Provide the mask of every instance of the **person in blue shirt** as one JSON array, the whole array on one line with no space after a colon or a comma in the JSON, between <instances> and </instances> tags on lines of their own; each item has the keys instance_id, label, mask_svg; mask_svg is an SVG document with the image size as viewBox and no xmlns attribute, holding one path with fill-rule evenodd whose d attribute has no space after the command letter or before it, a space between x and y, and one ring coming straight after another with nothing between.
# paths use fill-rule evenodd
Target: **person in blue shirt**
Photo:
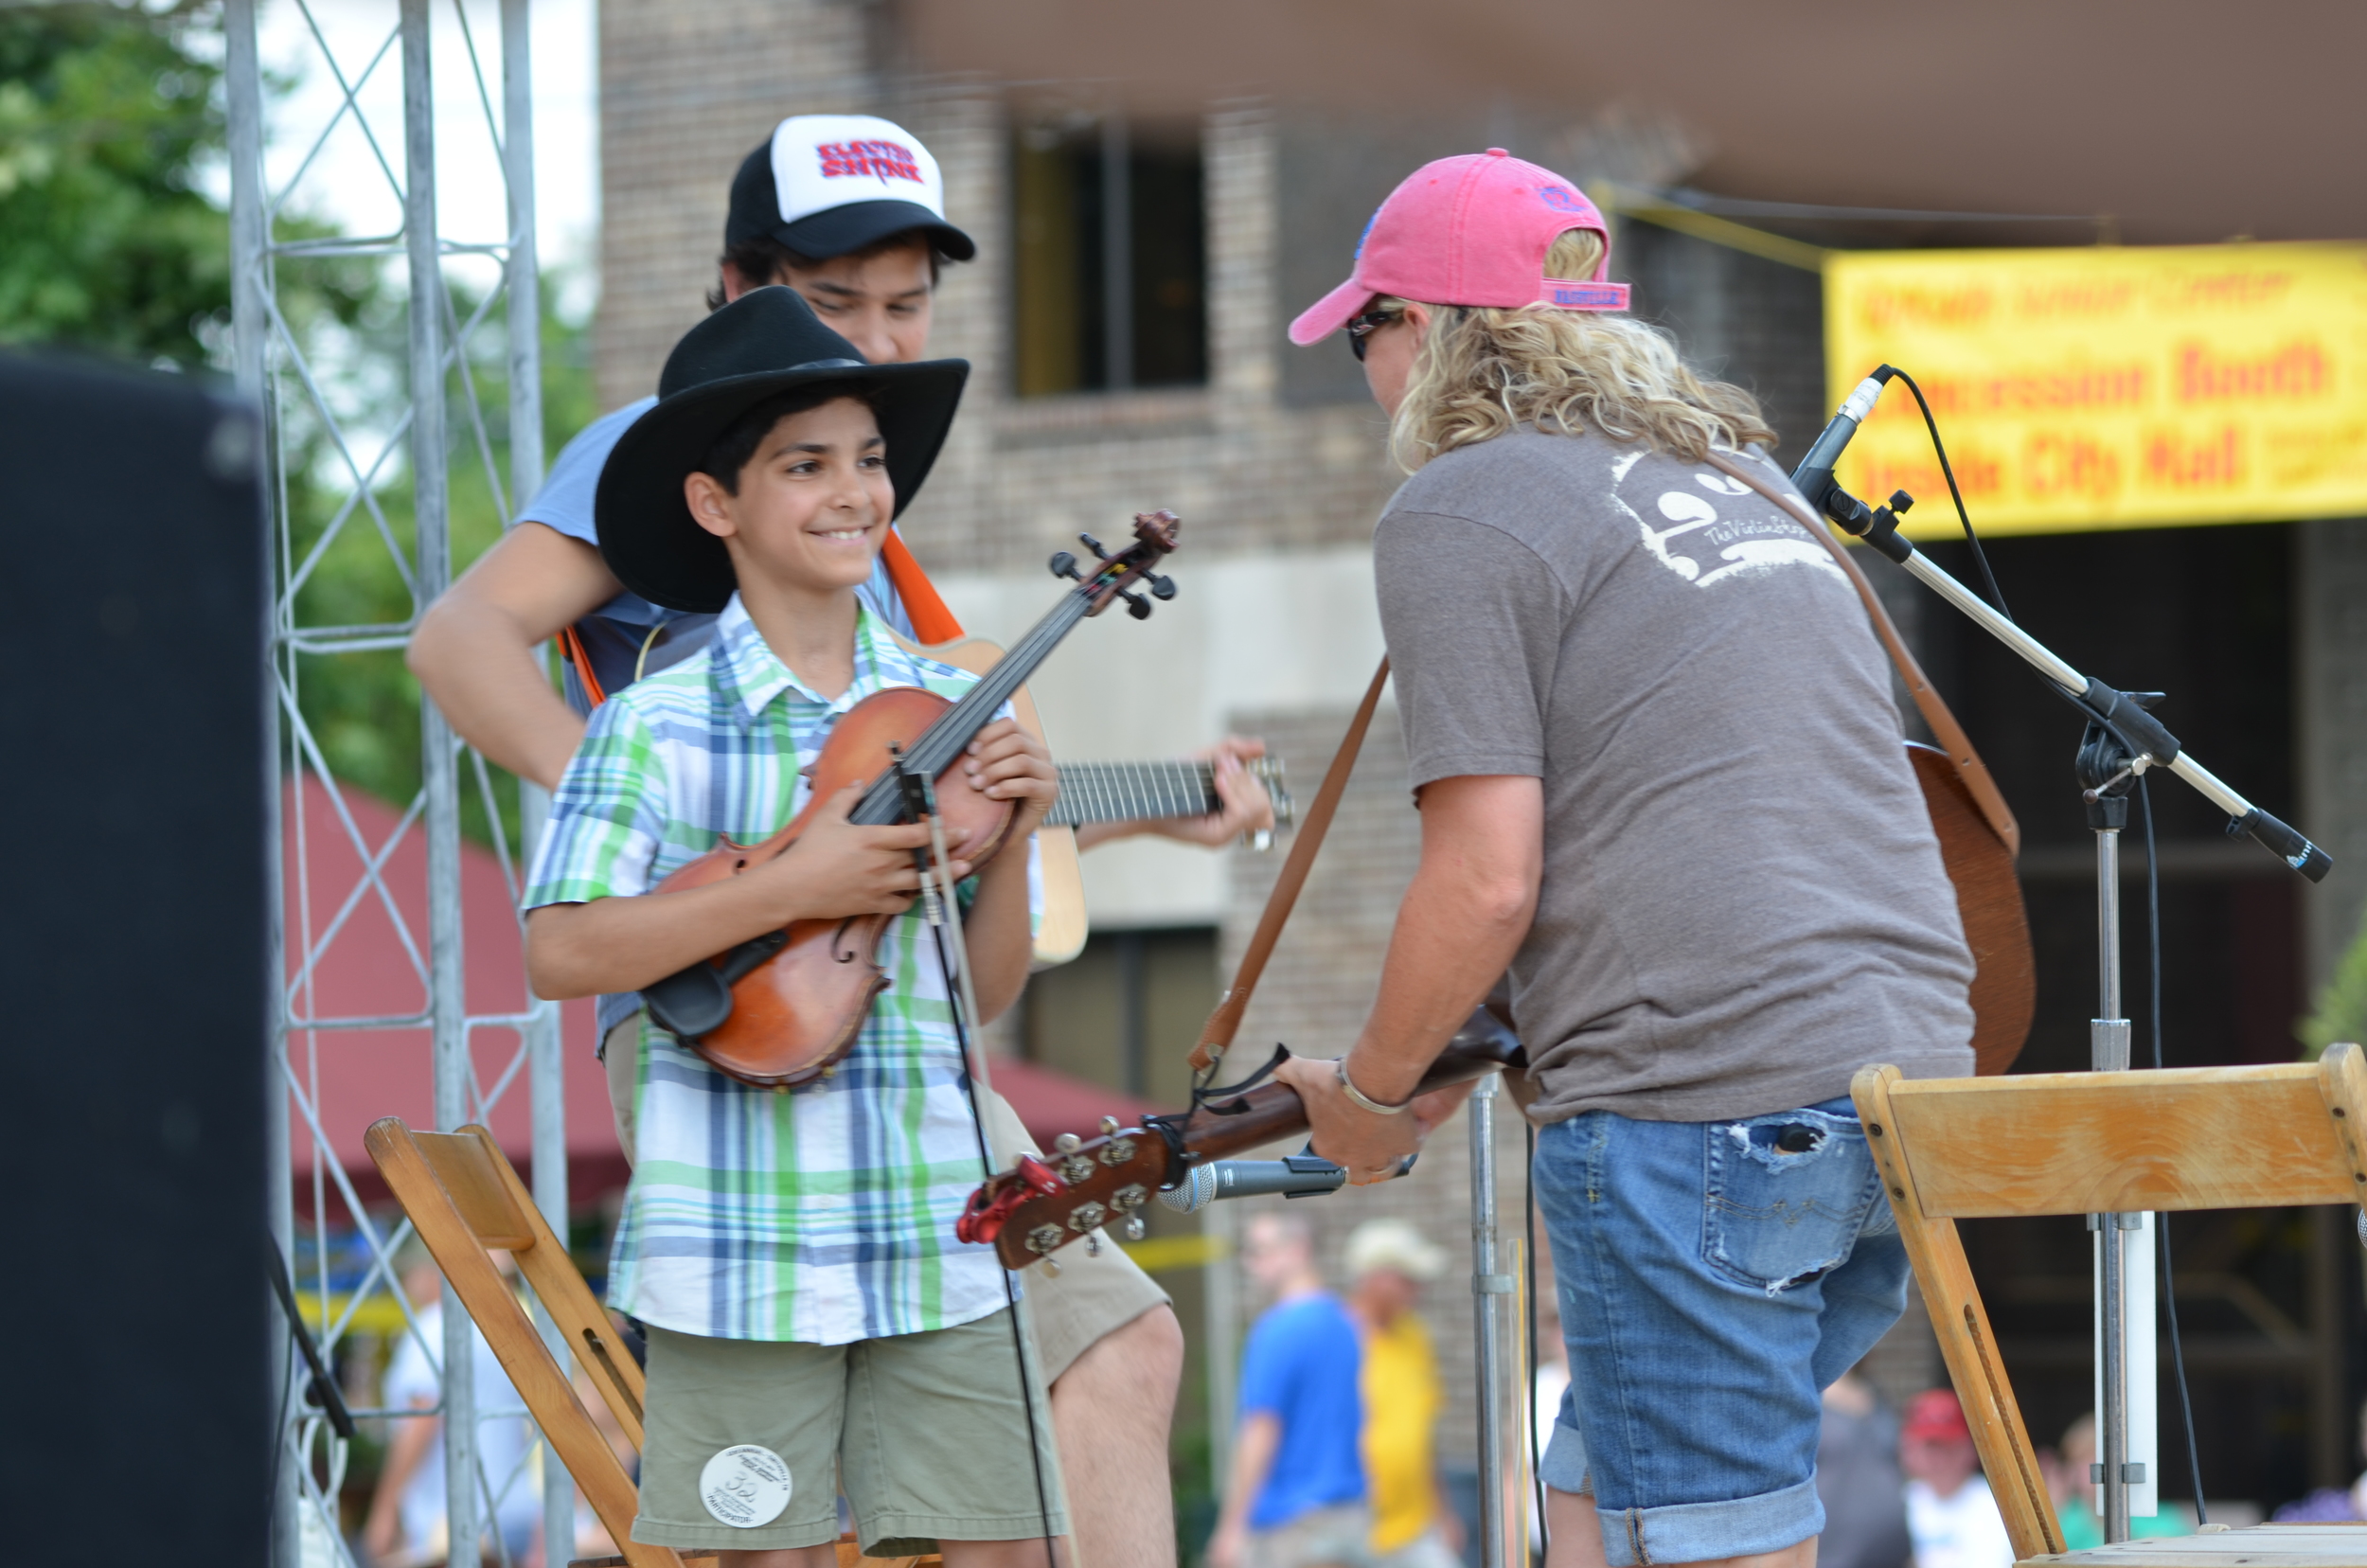
<instances>
[{"instance_id":1,"label":"person in blue shirt","mask_svg":"<svg viewBox=\"0 0 2367 1568\"><path fill-rule=\"evenodd\" d=\"M1258 1214L1248 1222L1242 1248L1243 1268L1274 1301L1251 1329L1244 1350L1237 1426L1229 1484L1207 1556L1208 1568L1362 1568L1369 1560L1370 1518L1362 1457L1361 1345L1355 1322L1343 1301L1327 1290L1314 1264L1307 1224L1294 1214Z\"/></svg>"}]
</instances>

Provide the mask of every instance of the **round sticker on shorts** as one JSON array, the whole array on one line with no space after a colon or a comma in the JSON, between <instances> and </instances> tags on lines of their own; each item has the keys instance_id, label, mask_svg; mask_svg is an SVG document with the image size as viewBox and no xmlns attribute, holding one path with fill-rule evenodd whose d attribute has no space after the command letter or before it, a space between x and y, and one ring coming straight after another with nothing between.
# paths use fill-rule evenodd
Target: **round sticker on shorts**
<instances>
[{"instance_id":1,"label":"round sticker on shorts","mask_svg":"<svg viewBox=\"0 0 2367 1568\"><path fill-rule=\"evenodd\" d=\"M719 1452L703 1466L700 1483L701 1496L709 1514L724 1524L740 1528L755 1528L771 1523L785 1509L792 1497L792 1479L789 1468L776 1452L759 1445L739 1445Z\"/></svg>"}]
</instances>

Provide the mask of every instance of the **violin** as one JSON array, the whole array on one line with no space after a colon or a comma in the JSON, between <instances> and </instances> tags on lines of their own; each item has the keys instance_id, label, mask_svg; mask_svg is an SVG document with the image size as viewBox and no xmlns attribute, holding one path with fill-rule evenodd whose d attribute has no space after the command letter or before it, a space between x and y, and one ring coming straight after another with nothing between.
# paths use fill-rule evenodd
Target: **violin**
<instances>
[{"instance_id":1,"label":"violin","mask_svg":"<svg viewBox=\"0 0 2367 1568\"><path fill-rule=\"evenodd\" d=\"M974 1191L955 1227L959 1240L994 1245L1006 1269L1020 1270L1112 1221L1129 1221L1130 1233L1139 1235L1137 1213L1156 1192L1173 1192L1189 1179L1193 1166L1226 1158L1307 1131L1309 1120L1297 1091L1279 1081L1264 1081L1238 1093L1219 1090L1199 1096L1194 1110L1182 1115L1149 1117L1142 1127L1125 1128L1105 1117L1100 1136L1089 1141L1069 1133L1056 1140L1050 1160L1023 1155L1012 1169L992 1177ZM1415 1095L1481 1078L1491 1072L1526 1070L1525 1050L1508 1026L1485 1006L1475 1009L1422 1076Z\"/></svg>"},{"instance_id":2,"label":"violin","mask_svg":"<svg viewBox=\"0 0 2367 1568\"><path fill-rule=\"evenodd\" d=\"M658 892L707 886L776 858L792 846L828 801L854 780L871 780L849 816L860 827L917 821L907 780L932 780L948 858L981 866L1005 845L1017 803L991 798L970 784L959 767L968 746L1074 627L1122 598L1136 620L1148 617L1152 605L1133 588L1142 582L1155 599L1172 599L1176 586L1152 569L1178 546L1179 518L1170 510L1136 515L1133 545L1112 556L1088 534L1079 537L1099 563L1088 574L1066 550L1051 558L1053 575L1075 580L1050 612L957 702L917 687L892 687L863 699L839 719L810 771L809 802L783 829L756 846L725 841L660 882ZM824 1078L852 1050L874 998L888 983L875 951L893 915L870 914L793 922L670 975L640 992L652 1021L720 1071L743 1082L785 1091Z\"/></svg>"}]
</instances>

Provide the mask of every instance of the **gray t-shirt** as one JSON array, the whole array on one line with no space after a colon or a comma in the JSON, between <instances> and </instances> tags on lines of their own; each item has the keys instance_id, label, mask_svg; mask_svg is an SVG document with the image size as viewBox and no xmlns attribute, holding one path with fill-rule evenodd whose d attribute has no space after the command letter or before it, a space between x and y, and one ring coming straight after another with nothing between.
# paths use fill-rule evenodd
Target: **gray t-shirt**
<instances>
[{"instance_id":1,"label":"gray t-shirt","mask_svg":"<svg viewBox=\"0 0 2367 1568\"><path fill-rule=\"evenodd\" d=\"M1853 591L1821 544L1773 504L1714 469L1603 437L1522 432L1442 455L1402 485L1376 530L1377 586L1415 786L1469 775L1525 775L1544 781L1544 863L1537 918L1511 968L1513 1014L1541 1092L1532 1114L1548 1122L1598 1107L1643 1119L1700 1121L1784 1111L1842 1096L1858 1066L1890 1061L1913 1078L1969 1074L1971 958L1890 692L1888 665Z\"/></svg>"}]
</instances>

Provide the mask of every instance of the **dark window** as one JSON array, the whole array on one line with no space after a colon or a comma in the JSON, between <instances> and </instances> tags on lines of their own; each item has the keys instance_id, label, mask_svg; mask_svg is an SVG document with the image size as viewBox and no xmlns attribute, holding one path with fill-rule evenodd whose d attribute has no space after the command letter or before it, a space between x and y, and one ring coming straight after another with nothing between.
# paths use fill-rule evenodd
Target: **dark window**
<instances>
[{"instance_id":1,"label":"dark window","mask_svg":"<svg viewBox=\"0 0 2367 1568\"><path fill-rule=\"evenodd\" d=\"M1013 181L1016 248L1016 390L1021 397L1202 383L1206 380L1205 275L1202 157L1195 131L1132 124L1120 118L1072 116L1022 122L1013 140Z\"/></svg>"},{"instance_id":2,"label":"dark window","mask_svg":"<svg viewBox=\"0 0 2367 1568\"><path fill-rule=\"evenodd\" d=\"M1062 1073L1177 1109L1187 1103L1189 1085L1188 1055L1218 998L1217 933L1210 928L1095 932L1075 962L1035 975L1025 993L1024 1036L1027 1058Z\"/></svg>"}]
</instances>

